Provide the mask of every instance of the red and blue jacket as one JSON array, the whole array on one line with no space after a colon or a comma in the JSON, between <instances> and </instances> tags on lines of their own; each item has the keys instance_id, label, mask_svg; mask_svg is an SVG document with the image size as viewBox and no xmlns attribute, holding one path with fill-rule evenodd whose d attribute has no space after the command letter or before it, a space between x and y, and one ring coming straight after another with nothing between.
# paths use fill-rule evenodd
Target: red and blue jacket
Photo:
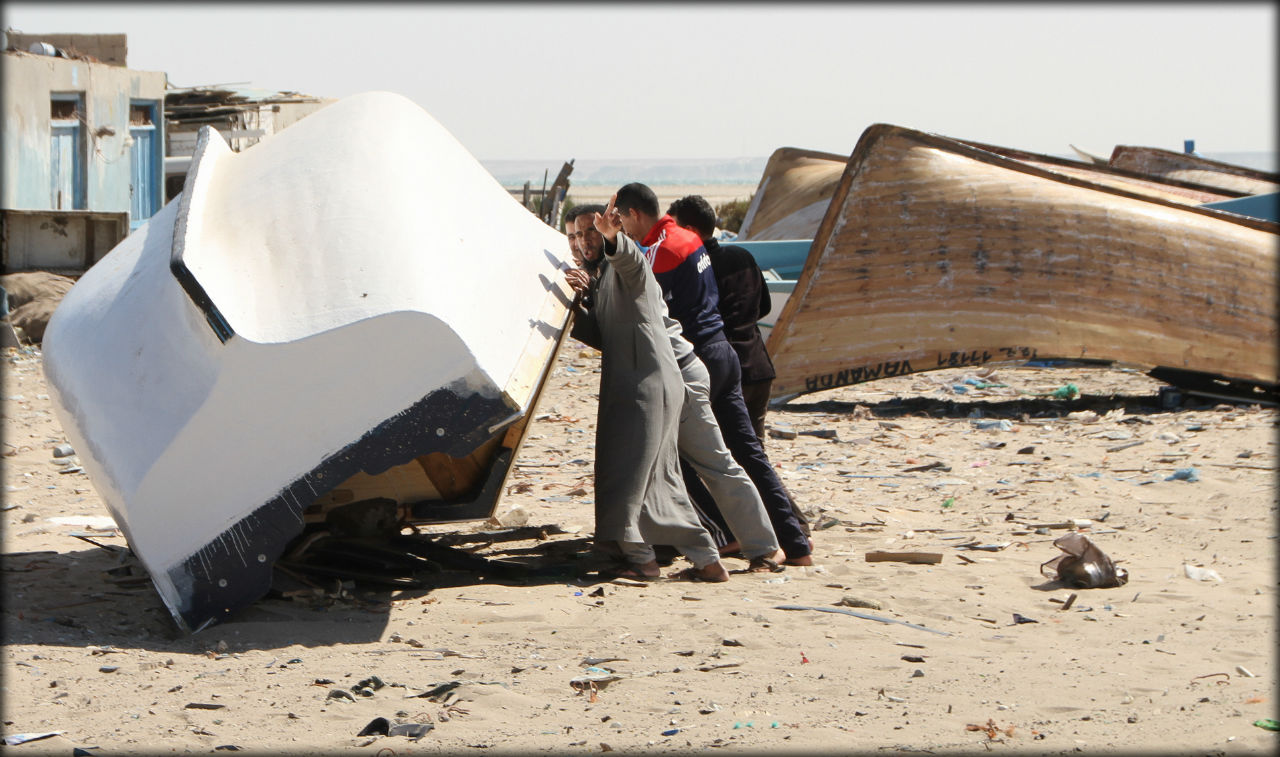
<instances>
[{"instance_id":1,"label":"red and blue jacket","mask_svg":"<svg viewBox=\"0 0 1280 757\"><path fill-rule=\"evenodd\" d=\"M684 335L697 349L719 335L723 339L723 322L718 309L719 293L711 261L701 239L696 233L678 226L670 215L663 215L639 243L646 248L646 257L663 291L670 316L680 322Z\"/></svg>"}]
</instances>

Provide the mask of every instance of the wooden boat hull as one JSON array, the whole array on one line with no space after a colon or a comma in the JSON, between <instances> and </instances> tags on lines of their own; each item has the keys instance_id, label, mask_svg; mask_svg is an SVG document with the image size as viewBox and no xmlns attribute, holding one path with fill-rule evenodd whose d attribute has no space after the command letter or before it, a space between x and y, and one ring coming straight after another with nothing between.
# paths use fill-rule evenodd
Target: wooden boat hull
<instances>
[{"instance_id":1,"label":"wooden boat hull","mask_svg":"<svg viewBox=\"0 0 1280 757\"><path fill-rule=\"evenodd\" d=\"M952 139L879 123L862 134L812 245L805 268L770 337L768 346L778 373L772 392L776 399L908 373L1038 357L1095 360L1176 369L1271 385L1277 381L1276 225L1053 172Z\"/></svg>"},{"instance_id":2,"label":"wooden boat hull","mask_svg":"<svg viewBox=\"0 0 1280 757\"><path fill-rule=\"evenodd\" d=\"M787 147L776 150L768 162L738 235L740 241L813 239L843 175L848 158L833 154ZM1047 170L1145 194L1152 197L1192 205L1226 200L1245 194L1241 190L1220 186L1221 182L1198 183L1189 177L1163 176L1100 162L1084 162L971 141L963 141L967 144Z\"/></svg>"},{"instance_id":3,"label":"wooden boat hull","mask_svg":"<svg viewBox=\"0 0 1280 757\"><path fill-rule=\"evenodd\" d=\"M785 147L778 149L770 156L738 233L738 239L755 241L774 240L811 239L835 191L847 160L846 156L797 148Z\"/></svg>"},{"instance_id":4,"label":"wooden boat hull","mask_svg":"<svg viewBox=\"0 0 1280 757\"><path fill-rule=\"evenodd\" d=\"M198 629L261 596L269 589L273 564L309 521L323 520L336 508L388 505L398 523L488 518L568 319L570 295L559 272L565 239L519 205L444 128L410 100L388 93L366 93L337 102L243 153L232 153L213 129L203 130L183 194L91 268L63 299L45 334L45 366L57 415L99 492L181 628Z\"/></svg>"},{"instance_id":5,"label":"wooden boat hull","mask_svg":"<svg viewBox=\"0 0 1280 757\"><path fill-rule=\"evenodd\" d=\"M1112 167L1130 170L1169 180L1189 181L1244 195L1265 194L1280 191L1280 175L1214 160L1192 154L1157 148L1126 145L1117 145L1113 150L1109 163Z\"/></svg>"}]
</instances>

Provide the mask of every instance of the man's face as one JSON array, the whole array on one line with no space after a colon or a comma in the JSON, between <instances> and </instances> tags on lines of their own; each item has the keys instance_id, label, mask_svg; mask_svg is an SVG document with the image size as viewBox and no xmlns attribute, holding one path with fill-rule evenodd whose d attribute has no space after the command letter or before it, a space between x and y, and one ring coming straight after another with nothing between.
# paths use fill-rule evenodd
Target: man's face
<instances>
[{"instance_id":1,"label":"man's face","mask_svg":"<svg viewBox=\"0 0 1280 757\"><path fill-rule=\"evenodd\" d=\"M585 214L575 220L574 234L570 239L575 239L580 253L585 260L594 263L599 261L603 252L603 237L596 229L593 222L593 215Z\"/></svg>"},{"instance_id":2,"label":"man's face","mask_svg":"<svg viewBox=\"0 0 1280 757\"><path fill-rule=\"evenodd\" d=\"M642 221L638 212L634 208L624 212L619 209L619 217L621 221L623 231L630 237L638 242L642 239L649 229L649 225Z\"/></svg>"},{"instance_id":3,"label":"man's face","mask_svg":"<svg viewBox=\"0 0 1280 757\"><path fill-rule=\"evenodd\" d=\"M575 234L576 222L569 222L566 226L565 232L567 237L572 259L576 267L581 267L583 260L579 242L581 236Z\"/></svg>"}]
</instances>

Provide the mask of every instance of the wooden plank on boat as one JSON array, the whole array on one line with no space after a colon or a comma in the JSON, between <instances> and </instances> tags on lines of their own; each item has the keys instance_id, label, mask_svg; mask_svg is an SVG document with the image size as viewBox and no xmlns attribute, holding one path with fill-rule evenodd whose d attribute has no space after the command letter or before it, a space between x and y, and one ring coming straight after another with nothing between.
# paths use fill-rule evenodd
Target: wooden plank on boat
<instances>
[{"instance_id":1,"label":"wooden plank on boat","mask_svg":"<svg viewBox=\"0 0 1280 757\"><path fill-rule=\"evenodd\" d=\"M1038 357L1097 360L1173 368L1268 384L1277 381L1277 224L1176 202L1007 159L961 141L880 123L863 132L811 247L806 265L770 336L769 347L777 371L772 397L779 398L908 373Z\"/></svg>"},{"instance_id":2,"label":"wooden plank on boat","mask_svg":"<svg viewBox=\"0 0 1280 757\"><path fill-rule=\"evenodd\" d=\"M1194 182L1248 195L1280 192L1280 174L1263 171L1207 158L1194 154L1158 148L1128 145L1117 145L1113 150L1109 163L1113 167L1127 169L1165 178Z\"/></svg>"}]
</instances>

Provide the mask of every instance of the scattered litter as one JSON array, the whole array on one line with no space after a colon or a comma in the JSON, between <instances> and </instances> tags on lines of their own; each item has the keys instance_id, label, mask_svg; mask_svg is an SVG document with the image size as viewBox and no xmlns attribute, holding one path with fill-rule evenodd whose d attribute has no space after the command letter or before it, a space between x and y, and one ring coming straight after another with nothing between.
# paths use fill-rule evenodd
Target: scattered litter
<instances>
[{"instance_id":1,"label":"scattered litter","mask_svg":"<svg viewBox=\"0 0 1280 757\"><path fill-rule=\"evenodd\" d=\"M1068 413L1066 417L1070 420L1074 420L1086 423L1093 423L1099 420L1100 416L1096 412L1089 410L1077 411Z\"/></svg>"},{"instance_id":2,"label":"scattered litter","mask_svg":"<svg viewBox=\"0 0 1280 757\"><path fill-rule=\"evenodd\" d=\"M1055 540L1053 545L1066 552L1040 565L1040 572L1046 577L1059 580L1075 589L1118 587L1126 584L1129 573L1123 568L1119 567L1082 533L1071 532Z\"/></svg>"},{"instance_id":3,"label":"scattered litter","mask_svg":"<svg viewBox=\"0 0 1280 757\"><path fill-rule=\"evenodd\" d=\"M1022 615L1018 613L1013 613L1013 623L1016 624L1038 623L1039 621Z\"/></svg>"},{"instance_id":4,"label":"scattered litter","mask_svg":"<svg viewBox=\"0 0 1280 757\"><path fill-rule=\"evenodd\" d=\"M1222 578L1215 570L1189 564L1184 564L1184 572L1187 578L1199 581L1210 581L1223 582Z\"/></svg>"},{"instance_id":5,"label":"scattered litter","mask_svg":"<svg viewBox=\"0 0 1280 757\"><path fill-rule=\"evenodd\" d=\"M1080 389L1073 383L1069 383L1051 392L1050 396L1056 399L1074 399L1080 397Z\"/></svg>"},{"instance_id":6,"label":"scattered litter","mask_svg":"<svg viewBox=\"0 0 1280 757\"><path fill-rule=\"evenodd\" d=\"M69 444L58 444L53 450L52 454L54 458L64 458L73 456L75 453L73 447Z\"/></svg>"},{"instance_id":7,"label":"scattered litter","mask_svg":"<svg viewBox=\"0 0 1280 757\"><path fill-rule=\"evenodd\" d=\"M1270 731L1280 731L1280 721L1269 719L1260 719L1253 722L1254 726Z\"/></svg>"},{"instance_id":8,"label":"scattered litter","mask_svg":"<svg viewBox=\"0 0 1280 757\"><path fill-rule=\"evenodd\" d=\"M8 746L14 746L55 736L60 735L65 731L57 731L55 732L45 732L23 733L13 734L4 736L4 743Z\"/></svg>"},{"instance_id":9,"label":"scattered litter","mask_svg":"<svg viewBox=\"0 0 1280 757\"><path fill-rule=\"evenodd\" d=\"M770 436L773 438L788 440L796 438L798 434L791 426L784 424L774 424L769 427L768 431Z\"/></svg>"},{"instance_id":10,"label":"scattered litter","mask_svg":"<svg viewBox=\"0 0 1280 757\"><path fill-rule=\"evenodd\" d=\"M1165 478L1165 481L1182 480L1193 483L1199 481L1199 477L1197 469L1193 467L1176 469L1173 474Z\"/></svg>"},{"instance_id":11,"label":"scattered litter","mask_svg":"<svg viewBox=\"0 0 1280 757\"><path fill-rule=\"evenodd\" d=\"M100 531L114 531L117 527L115 520L108 516L62 516L47 518L47 521L58 525L80 527Z\"/></svg>"},{"instance_id":12,"label":"scattered litter","mask_svg":"<svg viewBox=\"0 0 1280 757\"><path fill-rule=\"evenodd\" d=\"M994 420L996 419L985 419L983 420L977 420L973 422L973 426L979 430L1012 431L1013 427L1012 423L1006 419Z\"/></svg>"},{"instance_id":13,"label":"scattered litter","mask_svg":"<svg viewBox=\"0 0 1280 757\"><path fill-rule=\"evenodd\" d=\"M872 551L865 554L865 562L882 562L887 561L917 564L936 564L941 562L943 558L943 553L923 552L902 552Z\"/></svg>"},{"instance_id":14,"label":"scattered litter","mask_svg":"<svg viewBox=\"0 0 1280 757\"><path fill-rule=\"evenodd\" d=\"M842 599L835 603L836 606L857 607L878 610L882 610L884 606L879 602L874 600L864 599L846 595Z\"/></svg>"},{"instance_id":15,"label":"scattered litter","mask_svg":"<svg viewBox=\"0 0 1280 757\"><path fill-rule=\"evenodd\" d=\"M806 610L824 612L845 614L864 619L885 623L896 624L941 635L952 635L948 632L940 631L900 620L872 615L853 610L835 607L819 607L795 605L779 605L774 609L789 610Z\"/></svg>"},{"instance_id":16,"label":"scattered litter","mask_svg":"<svg viewBox=\"0 0 1280 757\"><path fill-rule=\"evenodd\" d=\"M1238 665L1235 667L1235 671L1240 675L1244 677L1251 678L1256 677L1254 674L1242 666Z\"/></svg>"},{"instance_id":17,"label":"scattered litter","mask_svg":"<svg viewBox=\"0 0 1280 757\"><path fill-rule=\"evenodd\" d=\"M216 710L225 708L227 705L216 703L189 702L184 707L184 709Z\"/></svg>"},{"instance_id":18,"label":"scattered litter","mask_svg":"<svg viewBox=\"0 0 1280 757\"><path fill-rule=\"evenodd\" d=\"M372 720L356 735L360 737L367 736L405 736L411 741L418 741L434 728L434 723L404 723L392 724L386 717L379 717Z\"/></svg>"}]
</instances>

